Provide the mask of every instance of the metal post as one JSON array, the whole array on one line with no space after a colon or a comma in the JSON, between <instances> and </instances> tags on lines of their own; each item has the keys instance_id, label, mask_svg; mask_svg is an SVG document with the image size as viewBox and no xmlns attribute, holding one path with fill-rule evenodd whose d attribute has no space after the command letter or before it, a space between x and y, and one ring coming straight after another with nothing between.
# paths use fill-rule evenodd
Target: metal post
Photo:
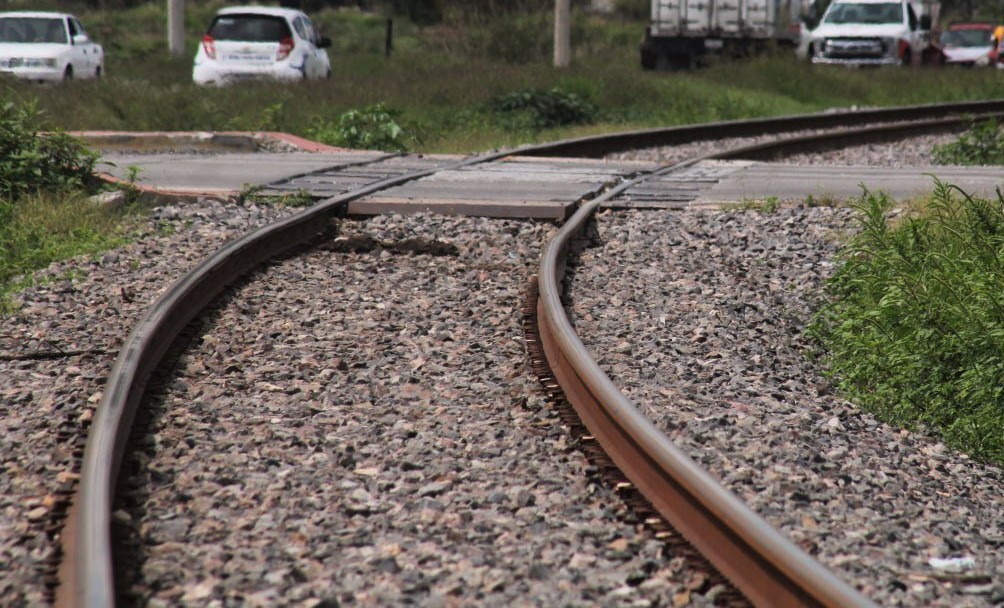
<instances>
[{"instance_id":1,"label":"metal post","mask_svg":"<svg viewBox=\"0 0 1004 608\"><path fill-rule=\"evenodd\" d=\"M555 0L554 54L554 67L559 68L563 68L569 66L571 54L570 37L570 0Z\"/></svg>"},{"instance_id":2,"label":"metal post","mask_svg":"<svg viewBox=\"0 0 1004 608\"><path fill-rule=\"evenodd\" d=\"M385 57L390 57L393 46L393 19L388 18L386 22L385 52Z\"/></svg>"},{"instance_id":3,"label":"metal post","mask_svg":"<svg viewBox=\"0 0 1004 608\"><path fill-rule=\"evenodd\" d=\"M183 55L185 51L184 14L184 0L167 0L168 14L168 39L169 51L172 56L179 57Z\"/></svg>"}]
</instances>

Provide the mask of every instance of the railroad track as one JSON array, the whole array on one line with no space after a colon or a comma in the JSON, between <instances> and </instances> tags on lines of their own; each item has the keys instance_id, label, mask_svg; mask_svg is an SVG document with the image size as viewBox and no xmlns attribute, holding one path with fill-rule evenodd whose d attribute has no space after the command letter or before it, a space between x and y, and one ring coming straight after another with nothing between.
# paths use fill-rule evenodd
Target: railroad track
<instances>
[{"instance_id":1,"label":"railroad track","mask_svg":"<svg viewBox=\"0 0 1004 608\"><path fill-rule=\"evenodd\" d=\"M645 181L700 160L694 159L619 184L581 207L546 248L540 264L536 324L540 331L538 365L542 374L553 374L556 386L578 412L589 432L646 500L756 605L868 605L869 601L804 554L706 476L646 422L588 356L574 334L562 310L560 285L569 241L581 233L598 205ZM329 224L355 199L432 174L432 170L382 180L349 194L332 197L308 210L256 231L228 244L175 284L151 307L123 345L90 428L80 470L80 482L60 535L63 548L57 599L61 605L110 606L115 604L115 575L110 534L115 488L130 432L149 379L181 332L228 287L252 270L327 233ZM900 137L905 133L957 129L974 116L997 116L1004 111L1004 101L809 116L686 127L559 142L468 159L451 168L460 169L510 156L589 155L635 147L776 132L833 129L837 131L788 138L710 155L705 158L771 158L808 149Z\"/></svg>"}]
</instances>

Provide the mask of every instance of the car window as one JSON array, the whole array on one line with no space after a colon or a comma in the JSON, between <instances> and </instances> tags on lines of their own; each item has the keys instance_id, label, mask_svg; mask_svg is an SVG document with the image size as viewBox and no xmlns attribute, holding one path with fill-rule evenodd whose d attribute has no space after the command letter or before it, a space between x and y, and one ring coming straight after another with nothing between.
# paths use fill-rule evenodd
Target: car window
<instances>
[{"instance_id":1,"label":"car window","mask_svg":"<svg viewBox=\"0 0 1004 608\"><path fill-rule=\"evenodd\" d=\"M902 6L898 3L885 3L865 4L841 3L833 5L824 19L824 22L834 24L857 23L881 24L888 23L902 23Z\"/></svg>"},{"instance_id":2,"label":"car window","mask_svg":"<svg viewBox=\"0 0 1004 608\"><path fill-rule=\"evenodd\" d=\"M967 30L950 30L942 34L941 40L942 46L965 47L981 47L992 46L994 40L988 30L976 29L969 29Z\"/></svg>"},{"instance_id":3,"label":"car window","mask_svg":"<svg viewBox=\"0 0 1004 608\"><path fill-rule=\"evenodd\" d=\"M298 17L293 20L293 26L300 38L307 40L311 40L309 33L304 25L303 18Z\"/></svg>"},{"instance_id":4,"label":"car window","mask_svg":"<svg viewBox=\"0 0 1004 608\"><path fill-rule=\"evenodd\" d=\"M221 15L216 17L210 27L208 33L213 39L251 42L277 42L285 38L289 38L292 34L284 18L265 15L239 14L237 15Z\"/></svg>"},{"instance_id":5,"label":"car window","mask_svg":"<svg viewBox=\"0 0 1004 608\"><path fill-rule=\"evenodd\" d=\"M316 44L320 42L320 37L316 29L308 17L303 17L307 31L309 35L308 39Z\"/></svg>"},{"instance_id":6,"label":"car window","mask_svg":"<svg viewBox=\"0 0 1004 608\"><path fill-rule=\"evenodd\" d=\"M81 35L88 39L88 36L82 25L76 18L72 18L69 20L69 24L71 32L71 37L74 37L78 35Z\"/></svg>"},{"instance_id":7,"label":"car window","mask_svg":"<svg viewBox=\"0 0 1004 608\"><path fill-rule=\"evenodd\" d=\"M0 19L0 42L35 43L49 43L68 44L66 30L62 19L54 18L19 17L5 17Z\"/></svg>"}]
</instances>

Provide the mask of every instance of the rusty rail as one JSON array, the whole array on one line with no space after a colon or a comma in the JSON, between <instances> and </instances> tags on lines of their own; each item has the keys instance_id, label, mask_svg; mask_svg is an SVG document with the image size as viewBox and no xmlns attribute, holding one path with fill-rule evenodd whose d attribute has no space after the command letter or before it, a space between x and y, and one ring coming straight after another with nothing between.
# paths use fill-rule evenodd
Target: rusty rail
<instances>
[{"instance_id":1,"label":"rusty rail","mask_svg":"<svg viewBox=\"0 0 1004 608\"><path fill-rule=\"evenodd\" d=\"M600 368L575 333L561 304L561 287L570 240L581 234L598 205L645 178L624 184L581 207L546 246L541 258L538 281L537 321L541 345L551 371L582 422L622 473L666 520L757 606L773 607L820 606L834 607L873 606L872 602L838 578L759 517L679 449L624 396Z\"/></svg>"},{"instance_id":2,"label":"rusty rail","mask_svg":"<svg viewBox=\"0 0 1004 608\"><path fill-rule=\"evenodd\" d=\"M56 606L104 608L116 605L110 527L115 484L138 407L150 376L186 325L228 286L253 269L325 232L328 222L339 215L350 201L433 173L440 169L430 169L382 180L351 192L325 200L299 213L263 227L227 244L171 286L148 310L125 341L110 375L87 437L80 474L80 483L68 509L67 521L61 534L62 561L59 568ZM449 168L457 168L503 158L507 151L462 160Z\"/></svg>"},{"instance_id":3,"label":"rusty rail","mask_svg":"<svg viewBox=\"0 0 1004 608\"><path fill-rule=\"evenodd\" d=\"M539 310L545 354L576 409L616 462L665 517L758 604L771 606L815 604L830 606L871 605L866 600L798 550L721 487L709 483L706 475L642 417L594 364L572 331L561 308L558 291L568 239L582 228L596 206L638 180L626 183L581 208L546 249L541 264ZM349 201L431 174L430 170L388 179L328 200L231 242L178 281L154 303L128 337L113 368L87 438L78 486L61 537L62 552L56 601L58 606L109 607L115 604L110 525L114 489L132 424L149 378L183 328L228 285L265 262L316 237ZM742 121L607 135L524 147L471 158L447 168L455 168L516 155L531 156L604 153L626 148L790 130L844 126L862 122L1004 111L1004 100ZM651 173L658 176L680 165Z\"/></svg>"},{"instance_id":4,"label":"rusty rail","mask_svg":"<svg viewBox=\"0 0 1004 608\"><path fill-rule=\"evenodd\" d=\"M521 151L524 156L569 156L600 157L610 153L631 149L679 144L705 139L716 139L728 137L744 137L812 129L823 129L879 123L908 122L953 117L962 117L1004 112L1004 100L987 100L982 101L941 104L929 104L889 108L825 112L748 120L726 121L631 131L570 139L536 145Z\"/></svg>"}]
</instances>

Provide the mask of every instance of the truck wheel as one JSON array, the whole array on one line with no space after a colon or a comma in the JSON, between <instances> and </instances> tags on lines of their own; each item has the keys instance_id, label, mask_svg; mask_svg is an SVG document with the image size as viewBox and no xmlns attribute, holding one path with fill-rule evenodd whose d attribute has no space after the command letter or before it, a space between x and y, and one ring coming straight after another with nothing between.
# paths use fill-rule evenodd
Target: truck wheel
<instances>
[{"instance_id":1,"label":"truck wheel","mask_svg":"<svg viewBox=\"0 0 1004 608\"><path fill-rule=\"evenodd\" d=\"M650 51L641 51L641 67L646 70L652 70L656 69L657 65L657 61L656 57L654 53Z\"/></svg>"},{"instance_id":2,"label":"truck wheel","mask_svg":"<svg viewBox=\"0 0 1004 608\"><path fill-rule=\"evenodd\" d=\"M904 53L900 65L906 67L912 67L912 53L908 48Z\"/></svg>"}]
</instances>

